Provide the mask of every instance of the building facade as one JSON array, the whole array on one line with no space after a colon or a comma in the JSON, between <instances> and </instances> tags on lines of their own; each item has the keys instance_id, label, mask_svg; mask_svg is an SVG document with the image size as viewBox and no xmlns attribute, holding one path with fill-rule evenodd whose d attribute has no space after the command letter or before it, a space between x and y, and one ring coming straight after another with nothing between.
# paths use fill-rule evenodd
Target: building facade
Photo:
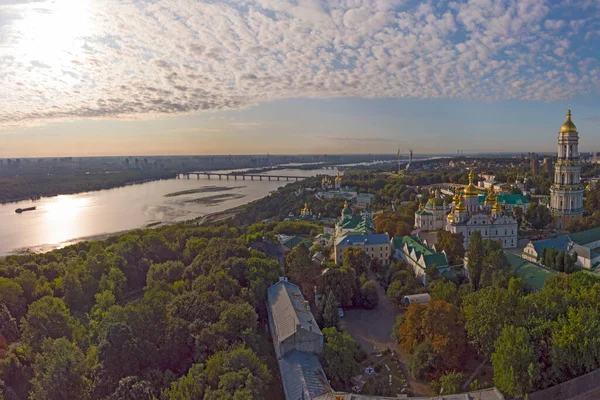
<instances>
[{"instance_id":1,"label":"building facade","mask_svg":"<svg viewBox=\"0 0 600 400\"><path fill-rule=\"evenodd\" d=\"M498 241L503 248L514 248L517 246L518 228L518 224L512 213L512 207L509 211L505 205L500 204L498 195L491 189L482 204L480 205L479 194L472 182L473 178L473 173L468 174L470 182L462 195L458 193L454 196L452 206L452 212L448 213L445 229L453 233L461 233L464 239L464 247L468 248L470 236L476 231L480 232L483 239ZM523 201L519 202L524 205Z\"/></svg>"},{"instance_id":2,"label":"building facade","mask_svg":"<svg viewBox=\"0 0 600 400\"><path fill-rule=\"evenodd\" d=\"M379 261L383 265L389 265L389 259L391 255L391 243L388 233L382 234L350 234L336 239L334 246L334 254L335 262L341 265L343 261L343 255L344 251L350 248L358 248L364 250L367 255L371 257L371 259Z\"/></svg>"},{"instance_id":3,"label":"building facade","mask_svg":"<svg viewBox=\"0 0 600 400\"><path fill-rule=\"evenodd\" d=\"M569 108L567 112L566 120L560 130L558 138L558 153L557 162L554 169L554 177L551 189L550 209L553 217L553 226L558 229L564 229L575 220L580 219L583 215L583 195L584 189L580 182L581 167L579 163L578 134L577 128L571 119L571 112Z\"/></svg>"},{"instance_id":4,"label":"building facade","mask_svg":"<svg viewBox=\"0 0 600 400\"><path fill-rule=\"evenodd\" d=\"M425 286L427 285L427 279L426 272L427 268L434 267L442 274L449 271L450 267L445 252L437 252L436 247L431 248L417 237L413 236L405 236L403 237L395 237L392 241L394 249L394 256L405 261L412 270L418 280Z\"/></svg>"},{"instance_id":5,"label":"building facade","mask_svg":"<svg viewBox=\"0 0 600 400\"><path fill-rule=\"evenodd\" d=\"M436 190L434 197L428 200L424 207L420 207L415 213L415 227L420 230L427 231L444 229L447 215L450 209L441 196L439 190Z\"/></svg>"}]
</instances>

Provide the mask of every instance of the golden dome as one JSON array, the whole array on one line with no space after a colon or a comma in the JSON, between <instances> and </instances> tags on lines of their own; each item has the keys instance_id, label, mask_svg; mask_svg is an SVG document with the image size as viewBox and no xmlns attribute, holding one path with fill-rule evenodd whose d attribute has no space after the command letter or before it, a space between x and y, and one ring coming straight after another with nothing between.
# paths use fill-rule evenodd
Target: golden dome
<instances>
[{"instance_id":1,"label":"golden dome","mask_svg":"<svg viewBox=\"0 0 600 400\"><path fill-rule=\"evenodd\" d=\"M494 187L490 187L488 194L485 200L485 203L489 205L490 204L494 204L498 199L493 188Z\"/></svg>"},{"instance_id":2,"label":"golden dome","mask_svg":"<svg viewBox=\"0 0 600 400\"><path fill-rule=\"evenodd\" d=\"M338 170L335 180L337 181L341 181L342 179L339 173L339 172Z\"/></svg>"},{"instance_id":3,"label":"golden dome","mask_svg":"<svg viewBox=\"0 0 600 400\"><path fill-rule=\"evenodd\" d=\"M473 183L474 176L472 171L470 171L469 174L469 184L466 188L464 194L465 197L468 198L478 197L479 193Z\"/></svg>"},{"instance_id":4,"label":"golden dome","mask_svg":"<svg viewBox=\"0 0 600 400\"><path fill-rule=\"evenodd\" d=\"M455 219L454 215L453 213L449 213L447 216L448 222L453 223Z\"/></svg>"},{"instance_id":5,"label":"golden dome","mask_svg":"<svg viewBox=\"0 0 600 400\"><path fill-rule=\"evenodd\" d=\"M560 130L560 133L577 133L577 129L574 123L572 122L571 117L571 111L572 110L568 109L565 122L562 126Z\"/></svg>"},{"instance_id":6,"label":"golden dome","mask_svg":"<svg viewBox=\"0 0 600 400\"><path fill-rule=\"evenodd\" d=\"M455 193L455 194L452 199L452 204L456 205L457 204L458 204L460 197L458 190Z\"/></svg>"},{"instance_id":7,"label":"golden dome","mask_svg":"<svg viewBox=\"0 0 600 400\"><path fill-rule=\"evenodd\" d=\"M502 207L498 201L497 197L496 200L492 208L492 212L498 212L502 211L503 208Z\"/></svg>"},{"instance_id":8,"label":"golden dome","mask_svg":"<svg viewBox=\"0 0 600 400\"><path fill-rule=\"evenodd\" d=\"M303 214L309 214L310 212L310 211L308 207L307 203L306 202L302 211Z\"/></svg>"},{"instance_id":9,"label":"golden dome","mask_svg":"<svg viewBox=\"0 0 600 400\"><path fill-rule=\"evenodd\" d=\"M455 210L457 212L461 213L466 212L467 209L465 204L464 203L464 198L462 197L460 197L459 202L456 207Z\"/></svg>"}]
</instances>

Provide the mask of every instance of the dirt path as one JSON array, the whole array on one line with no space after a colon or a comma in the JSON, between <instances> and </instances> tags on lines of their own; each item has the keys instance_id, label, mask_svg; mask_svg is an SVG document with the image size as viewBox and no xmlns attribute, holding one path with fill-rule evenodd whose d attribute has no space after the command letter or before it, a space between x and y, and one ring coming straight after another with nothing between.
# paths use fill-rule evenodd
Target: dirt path
<instances>
[{"instance_id":1,"label":"dirt path","mask_svg":"<svg viewBox=\"0 0 600 400\"><path fill-rule=\"evenodd\" d=\"M379 303L378 307L372 310L358 309L345 311L345 315L342 319L342 328L348 332L363 348L366 351L370 353L388 348L392 349L399 354L401 361L400 366L412 390L415 395L425 396L433 394L425 383L414 380L409 374L406 367L408 361L409 355L402 351L396 344L391 337L393 326L400 311L387 297L382 287L378 283L377 287L379 298ZM374 276L370 275L369 278L377 282Z\"/></svg>"}]
</instances>

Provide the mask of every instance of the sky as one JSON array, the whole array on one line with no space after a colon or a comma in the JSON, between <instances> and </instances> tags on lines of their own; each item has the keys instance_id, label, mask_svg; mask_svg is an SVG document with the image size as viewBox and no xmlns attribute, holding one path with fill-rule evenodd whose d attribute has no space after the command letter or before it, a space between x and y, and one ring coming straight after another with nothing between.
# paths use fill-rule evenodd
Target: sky
<instances>
[{"instance_id":1,"label":"sky","mask_svg":"<svg viewBox=\"0 0 600 400\"><path fill-rule=\"evenodd\" d=\"M394 153L412 148L418 153L554 151L557 134L569 105L580 134L582 151L600 151L600 0L475 0L453 1L377 0L231 0L227 1L155 0L0 0L0 157L199 154Z\"/></svg>"}]
</instances>

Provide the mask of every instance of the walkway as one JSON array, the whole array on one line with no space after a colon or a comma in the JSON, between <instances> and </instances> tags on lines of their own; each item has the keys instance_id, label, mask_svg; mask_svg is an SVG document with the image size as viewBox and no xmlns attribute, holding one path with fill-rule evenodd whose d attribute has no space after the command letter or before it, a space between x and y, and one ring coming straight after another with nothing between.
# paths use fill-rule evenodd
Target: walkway
<instances>
[{"instance_id":1,"label":"walkway","mask_svg":"<svg viewBox=\"0 0 600 400\"><path fill-rule=\"evenodd\" d=\"M348 332L362 347L366 351L370 353L383 350L387 348L391 348L400 356L401 362L401 368L408 381L413 392L416 395L424 396L432 394L427 385L421 382L414 380L409 374L406 367L409 357L410 356L401 350L391 337L393 326L400 311L387 297L383 288L377 283L377 287L379 298L379 303L378 307L372 310L361 309L345 310L345 314L342 320L342 328ZM369 278L377 282L374 275L370 274Z\"/></svg>"}]
</instances>

